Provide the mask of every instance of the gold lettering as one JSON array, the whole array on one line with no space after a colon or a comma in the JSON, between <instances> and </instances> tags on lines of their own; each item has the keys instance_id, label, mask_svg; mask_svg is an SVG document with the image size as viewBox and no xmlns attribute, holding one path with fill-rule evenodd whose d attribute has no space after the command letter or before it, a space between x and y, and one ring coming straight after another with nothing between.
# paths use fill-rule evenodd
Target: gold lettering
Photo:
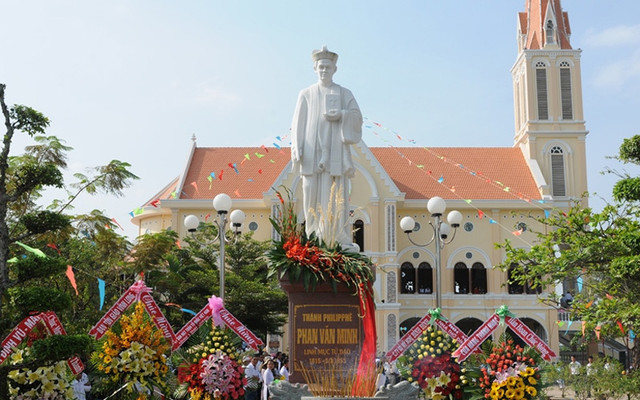
<instances>
[{"instance_id":1,"label":"gold lettering","mask_svg":"<svg viewBox=\"0 0 640 400\"><path fill-rule=\"evenodd\" d=\"M336 342L336 329L326 328L322 329L320 329L320 343L323 344L335 344Z\"/></svg>"},{"instance_id":2,"label":"gold lettering","mask_svg":"<svg viewBox=\"0 0 640 400\"><path fill-rule=\"evenodd\" d=\"M352 322L352 314L348 313L332 314L334 313L328 314L326 313L322 315L322 321L325 322Z\"/></svg>"},{"instance_id":3,"label":"gold lettering","mask_svg":"<svg viewBox=\"0 0 640 400\"><path fill-rule=\"evenodd\" d=\"M318 313L304 313L302 314L303 320L303 322L322 322L322 314Z\"/></svg>"},{"instance_id":4,"label":"gold lettering","mask_svg":"<svg viewBox=\"0 0 640 400\"><path fill-rule=\"evenodd\" d=\"M318 344L318 330L310 328L298 328L296 333L297 339L297 344Z\"/></svg>"},{"instance_id":5,"label":"gold lettering","mask_svg":"<svg viewBox=\"0 0 640 400\"><path fill-rule=\"evenodd\" d=\"M337 344L359 344L358 330L350 328L348 329L337 329Z\"/></svg>"}]
</instances>

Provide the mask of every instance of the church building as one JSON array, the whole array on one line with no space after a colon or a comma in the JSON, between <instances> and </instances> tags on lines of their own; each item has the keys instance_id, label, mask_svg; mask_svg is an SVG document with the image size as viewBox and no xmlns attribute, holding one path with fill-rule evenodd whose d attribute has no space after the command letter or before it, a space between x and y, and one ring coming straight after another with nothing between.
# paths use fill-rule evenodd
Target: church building
<instances>
[{"instance_id":1,"label":"church building","mask_svg":"<svg viewBox=\"0 0 640 400\"><path fill-rule=\"evenodd\" d=\"M567 208L587 191L585 139L587 135L583 113L580 58L581 50L572 48L568 13L562 10L560 0L526 0L524 11L517 15L517 55L512 69L515 123L512 143L504 143L509 147L368 147L363 141L351 147L356 173L351 182L350 212L354 241L376 264L375 298L379 353L388 351L402 335L439 302L444 315L469 335L503 305L528 325L558 353L562 334L558 327L559 311L538 302L539 289L509 283L509 273L492 267L504 261L505 253L494 245L508 239L521 248L530 248L536 239L531 230L545 230L533 219ZM255 240L268 240L276 235L268 219L280 205L273 189L283 186L290 188L300 203L302 194L300 177L291 169L289 141L283 140L282 147L198 147L195 138L177 178L149 200L133 218L141 235L172 228L182 236L187 234L183 221L187 215L193 214L203 221L213 213L212 200L218 193L227 193L233 200L233 209L242 209L247 216L243 228L253 231ZM464 216L460 227L450 233L440 252L433 243L426 246L415 245L400 228L400 219L409 215L417 222L410 237L418 244L427 242L433 235L433 219L427 208L427 201L436 195L446 200L446 211L457 210ZM560 282L558 292L566 290Z\"/></svg>"}]
</instances>

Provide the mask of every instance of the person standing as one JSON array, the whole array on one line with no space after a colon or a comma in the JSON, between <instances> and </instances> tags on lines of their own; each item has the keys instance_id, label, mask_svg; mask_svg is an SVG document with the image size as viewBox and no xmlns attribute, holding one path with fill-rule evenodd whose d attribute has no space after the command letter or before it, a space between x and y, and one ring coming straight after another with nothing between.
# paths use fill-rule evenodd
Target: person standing
<instances>
[{"instance_id":1,"label":"person standing","mask_svg":"<svg viewBox=\"0 0 640 400\"><path fill-rule=\"evenodd\" d=\"M351 235L347 233L349 180L354 176L355 170L351 155L350 145L358 143L362 137L362 114L351 91L333 82L333 76L337 70L338 54L330 51L325 46L320 50L312 51L312 58L318 82L300 92L293 117L291 132L291 154L293 171L301 176L306 235L315 233L318 238L330 244L337 242L347 246L352 244ZM341 210L334 223L328 224L326 219L329 208L337 210L336 198L331 198L332 187L337 193L338 200L342 202Z\"/></svg>"},{"instance_id":2,"label":"person standing","mask_svg":"<svg viewBox=\"0 0 640 400\"><path fill-rule=\"evenodd\" d=\"M247 384L245 387L245 400L258 400L260 391L260 384L262 381L262 376L259 369L258 364L259 358L257 354L254 354L249 363L245 368L245 376L247 380Z\"/></svg>"},{"instance_id":3,"label":"person standing","mask_svg":"<svg viewBox=\"0 0 640 400\"><path fill-rule=\"evenodd\" d=\"M275 363L272 359L268 359L265 363L265 367L263 368L262 375L263 384L262 391L261 400L268 400L270 397L269 389L268 387L270 383L272 383L277 375L277 373L275 370Z\"/></svg>"},{"instance_id":4,"label":"person standing","mask_svg":"<svg viewBox=\"0 0 640 400\"><path fill-rule=\"evenodd\" d=\"M288 365L289 361L287 357L283 355L282 366L279 372L282 380L289 382L289 370Z\"/></svg>"},{"instance_id":5,"label":"person standing","mask_svg":"<svg viewBox=\"0 0 640 400\"><path fill-rule=\"evenodd\" d=\"M594 375L595 373L595 368L593 364L593 358L594 357L590 356L588 358L588 362L586 366L586 373L588 377ZM591 397L591 378L587 378L587 397Z\"/></svg>"}]
</instances>

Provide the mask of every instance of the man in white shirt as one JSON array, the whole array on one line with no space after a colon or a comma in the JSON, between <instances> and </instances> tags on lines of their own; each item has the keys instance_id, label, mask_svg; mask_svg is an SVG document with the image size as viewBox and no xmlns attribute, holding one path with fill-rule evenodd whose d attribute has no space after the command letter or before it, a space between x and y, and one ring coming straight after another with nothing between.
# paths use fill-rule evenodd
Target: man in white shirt
<instances>
[{"instance_id":1,"label":"man in white shirt","mask_svg":"<svg viewBox=\"0 0 640 400\"><path fill-rule=\"evenodd\" d=\"M571 361L569 364L571 375L578 375L580 371L581 364L580 362L576 360L575 356L572 355L571 357Z\"/></svg>"},{"instance_id":2,"label":"man in white shirt","mask_svg":"<svg viewBox=\"0 0 640 400\"><path fill-rule=\"evenodd\" d=\"M259 358L257 354L252 357L250 362L245 368L245 376L247 379L247 384L245 387L245 400L258 400L260 392L260 383L262 382L262 378L258 364Z\"/></svg>"}]
</instances>

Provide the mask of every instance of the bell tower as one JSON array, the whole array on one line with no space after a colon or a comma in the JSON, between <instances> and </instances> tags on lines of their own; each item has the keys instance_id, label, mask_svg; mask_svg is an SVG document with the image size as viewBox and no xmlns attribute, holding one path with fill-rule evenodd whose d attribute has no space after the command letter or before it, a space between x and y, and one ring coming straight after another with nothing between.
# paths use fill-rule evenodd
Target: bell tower
<instances>
[{"instance_id":1,"label":"bell tower","mask_svg":"<svg viewBox=\"0 0 640 400\"><path fill-rule=\"evenodd\" d=\"M513 80L515 125L514 147L521 148L539 185L539 189L544 198L559 200L567 200L581 197L587 190L585 140L587 133L583 113L580 60L581 50L572 48L570 41L571 32L567 12L563 11L560 0L525 0L525 11L518 14L518 56L511 71Z\"/></svg>"}]
</instances>

